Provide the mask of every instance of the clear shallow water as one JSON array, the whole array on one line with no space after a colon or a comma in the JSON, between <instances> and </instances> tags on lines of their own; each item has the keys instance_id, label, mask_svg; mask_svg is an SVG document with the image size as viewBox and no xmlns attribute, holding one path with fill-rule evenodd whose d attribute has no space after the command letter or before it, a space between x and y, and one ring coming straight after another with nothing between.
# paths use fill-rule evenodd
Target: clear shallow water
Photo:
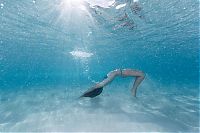
<instances>
[{"instance_id":1,"label":"clear shallow water","mask_svg":"<svg viewBox=\"0 0 200 133\"><path fill-rule=\"evenodd\" d=\"M18 88L14 91L13 89L1 92L1 114L0 127L1 131L137 131L157 131L162 132L193 131L197 132L199 128L198 126L199 99L193 88L191 88L186 95L178 89L188 89L186 88L155 88L155 86L147 82L142 85L139 92L138 98L133 98L129 93L129 87L131 86L123 83L117 86L113 83L110 87L106 87L102 96L94 99L84 99L78 100L77 97L85 90L78 87L46 87L22 89Z\"/></svg>"},{"instance_id":2,"label":"clear shallow water","mask_svg":"<svg viewBox=\"0 0 200 133\"><path fill-rule=\"evenodd\" d=\"M115 5L108 8L110 1L87 1L93 6L96 4L105 8L92 7L85 3L80 4L62 0L55 0L51 2L47 0L35 1L27 0L21 1L8 1L0 0L0 79L0 131L144 131L175 131L198 132L199 128L199 41L199 1L170 1L140 0L140 4L142 8L142 14L146 19L141 19L132 13L128 5L118 10L116 8L117 5L126 3L122 0L116 1ZM101 80L107 72L116 68L127 68L142 69L147 75L146 79L139 90L137 99L131 97L130 90L132 83L132 79L123 79L118 78L112 84L105 88L103 95L94 99L77 99L83 92L97 81ZM125 13L129 15L128 22L134 22L136 27L131 31L128 26L120 27L122 23L119 20Z\"/></svg>"}]
</instances>

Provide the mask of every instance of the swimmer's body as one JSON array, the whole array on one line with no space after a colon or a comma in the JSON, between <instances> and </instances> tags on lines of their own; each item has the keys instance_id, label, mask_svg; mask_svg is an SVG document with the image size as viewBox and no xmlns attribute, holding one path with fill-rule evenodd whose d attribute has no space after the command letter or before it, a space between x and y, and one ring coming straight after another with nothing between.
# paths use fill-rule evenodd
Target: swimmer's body
<instances>
[{"instance_id":1,"label":"swimmer's body","mask_svg":"<svg viewBox=\"0 0 200 133\"><path fill-rule=\"evenodd\" d=\"M144 79L145 78L145 74L141 71L130 69L118 69L114 70L108 73L106 78L102 81L98 83L90 89L84 93L81 97L90 97L92 98L97 96L100 95L103 89L103 87L104 87L114 80L114 78L118 76L125 77L136 77L136 78L134 82L133 86L131 90L132 95L135 97L136 97L136 95L137 89L140 84Z\"/></svg>"}]
</instances>

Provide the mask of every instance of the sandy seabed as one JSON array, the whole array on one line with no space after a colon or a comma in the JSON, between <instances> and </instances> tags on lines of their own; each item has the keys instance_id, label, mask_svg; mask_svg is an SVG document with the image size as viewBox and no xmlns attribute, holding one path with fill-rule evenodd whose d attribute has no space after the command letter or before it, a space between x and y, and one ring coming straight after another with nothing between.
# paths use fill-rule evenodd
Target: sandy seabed
<instances>
[{"instance_id":1,"label":"sandy seabed","mask_svg":"<svg viewBox=\"0 0 200 133\"><path fill-rule=\"evenodd\" d=\"M179 131L186 132L198 132L199 128L199 98L196 92L197 89L190 88L187 94L181 92L176 88L165 89L159 88L152 89L152 86L148 83L144 83L139 90L137 98L133 98L127 90L127 85L123 85L117 86L111 85L105 88L102 95L93 99L88 98L78 99L78 97L84 90L78 87L35 87L23 89L11 89L0 91L0 132L9 131L72 131L70 132L76 131L93 132L98 131L107 132L111 131L138 132L148 132L152 131L157 132L175 132ZM115 91L112 91L114 87Z\"/></svg>"}]
</instances>

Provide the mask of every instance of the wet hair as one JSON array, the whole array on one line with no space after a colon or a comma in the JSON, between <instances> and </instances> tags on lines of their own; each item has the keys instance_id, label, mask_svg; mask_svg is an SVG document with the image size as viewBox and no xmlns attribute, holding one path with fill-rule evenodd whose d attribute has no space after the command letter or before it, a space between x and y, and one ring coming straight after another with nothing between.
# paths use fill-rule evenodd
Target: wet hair
<instances>
[{"instance_id":1,"label":"wet hair","mask_svg":"<svg viewBox=\"0 0 200 133\"><path fill-rule=\"evenodd\" d=\"M101 88L97 88L86 91L81 97L88 97L93 98L101 94L103 90L103 87L99 87Z\"/></svg>"},{"instance_id":2,"label":"wet hair","mask_svg":"<svg viewBox=\"0 0 200 133\"><path fill-rule=\"evenodd\" d=\"M101 94L103 90L103 87L98 87L100 88L91 89L85 92L81 97L88 97L93 98ZM103 79L103 80L108 78L108 77L106 74Z\"/></svg>"}]
</instances>

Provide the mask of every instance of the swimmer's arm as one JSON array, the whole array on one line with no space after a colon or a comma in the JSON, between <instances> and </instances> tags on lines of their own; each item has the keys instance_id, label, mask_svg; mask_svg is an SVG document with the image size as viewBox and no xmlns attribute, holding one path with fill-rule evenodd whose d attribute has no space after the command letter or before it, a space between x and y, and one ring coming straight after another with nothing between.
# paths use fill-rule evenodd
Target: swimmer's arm
<instances>
[{"instance_id":1,"label":"swimmer's arm","mask_svg":"<svg viewBox=\"0 0 200 133\"><path fill-rule=\"evenodd\" d=\"M116 76L114 75L112 75L110 76L102 81L103 82L97 83L102 87L103 87L107 85L111 82L113 81Z\"/></svg>"},{"instance_id":2,"label":"swimmer's arm","mask_svg":"<svg viewBox=\"0 0 200 133\"><path fill-rule=\"evenodd\" d=\"M108 73L107 75L108 77L96 85L98 87L103 87L107 85L114 80L115 77L119 75L120 71L121 70L117 69L113 71Z\"/></svg>"}]
</instances>

